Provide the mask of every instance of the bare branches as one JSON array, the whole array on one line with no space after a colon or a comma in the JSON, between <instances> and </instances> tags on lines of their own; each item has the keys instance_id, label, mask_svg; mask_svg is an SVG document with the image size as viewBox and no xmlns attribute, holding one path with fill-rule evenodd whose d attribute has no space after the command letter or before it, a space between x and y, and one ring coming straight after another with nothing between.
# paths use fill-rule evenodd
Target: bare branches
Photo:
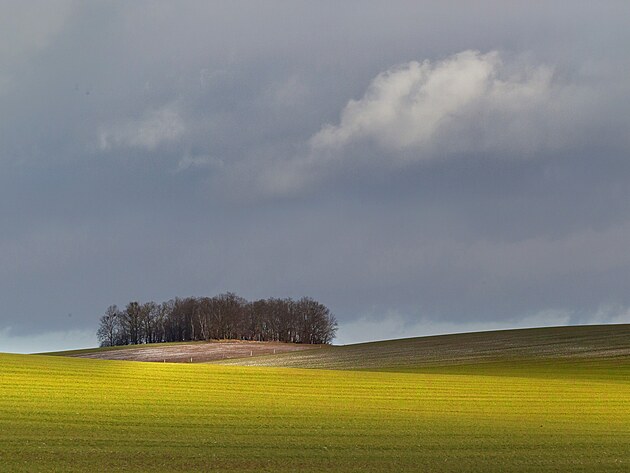
<instances>
[{"instance_id":1,"label":"bare branches","mask_svg":"<svg viewBox=\"0 0 630 473\"><path fill-rule=\"evenodd\" d=\"M305 297L298 300L270 298L250 302L235 294L230 292L213 297L189 298L178 298L158 304L154 302L140 303L131 301L122 312L113 304L101 318L97 335L103 346L217 339L232 339L262 341L275 341L310 344L329 344L335 338L338 323L327 307L311 298Z\"/></svg>"}]
</instances>

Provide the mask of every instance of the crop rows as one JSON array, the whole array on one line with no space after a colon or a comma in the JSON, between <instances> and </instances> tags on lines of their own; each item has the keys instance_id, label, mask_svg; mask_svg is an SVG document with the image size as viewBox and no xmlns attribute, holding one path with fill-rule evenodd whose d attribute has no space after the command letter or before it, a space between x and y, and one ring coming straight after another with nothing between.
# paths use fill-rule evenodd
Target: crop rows
<instances>
[{"instance_id":1,"label":"crop rows","mask_svg":"<svg viewBox=\"0 0 630 473\"><path fill-rule=\"evenodd\" d=\"M341 471L435 471L444 472L503 471L627 471L630 464L630 383L614 377L607 379L544 379L540 377L339 371L111 361L0 354L0 471L278 471Z\"/></svg>"}]
</instances>

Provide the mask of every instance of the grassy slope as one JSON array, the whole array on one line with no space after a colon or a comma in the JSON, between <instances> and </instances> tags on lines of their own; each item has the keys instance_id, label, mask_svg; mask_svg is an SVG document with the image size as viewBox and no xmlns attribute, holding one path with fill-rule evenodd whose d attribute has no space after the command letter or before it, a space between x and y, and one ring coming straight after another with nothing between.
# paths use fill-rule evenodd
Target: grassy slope
<instances>
[{"instance_id":1,"label":"grassy slope","mask_svg":"<svg viewBox=\"0 0 630 473\"><path fill-rule=\"evenodd\" d=\"M274 471L346 471L522 472L557 471L575 472L628 471L630 458L630 381L547 379L521 377L340 371L125 362L22 355L0 355L0 471Z\"/></svg>"},{"instance_id":2,"label":"grassy slope","mask_svg":"<svg viewBox=\"0 0 630 473\"><path fill-rule=\"evenodd\" d=\"M491 349L487 333L417 339L317 350L324 359L339 350L342 369L359 355L368 369L423 371L427 372L384 372L124 362L23 355L0 355L0 471L274 471L343 471L524 472L555 471L570 472L629 471L630 465L630 382L624 350L628 347L627 326L594 329L591 336L579 328L492 333L495 349ZM457 342L458 352L448 349L452 357L443 364L429 358L419 367L409 357L428 341L434 347ZM480 356L481 338L492 353ZM385 361L376 360L379 345ZM523 339L532 342L526 351Z\"/></svg>"},{"instance_id":3,"label":"grassy slope","mask_svg":"<svg viewBox=\"0 0 630 473\"><path fill-rule=\"evenodd\" d=\"M630 324L618 325L580 326L511 330L414 338L334 347L317 350L219 362L226 365L292 367L349 370L393 371L400 372L479 374L554 378L559 376L591 378L595 377L623 379L630 379Z\"/></svg>"}]
</instances>

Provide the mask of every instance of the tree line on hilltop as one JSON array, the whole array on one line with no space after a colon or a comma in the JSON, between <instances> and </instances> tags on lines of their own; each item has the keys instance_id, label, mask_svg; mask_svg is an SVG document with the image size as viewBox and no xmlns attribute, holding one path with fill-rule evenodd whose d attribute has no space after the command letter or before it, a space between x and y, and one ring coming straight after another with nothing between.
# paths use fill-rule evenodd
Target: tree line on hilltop
<instances>
[{"instance_id":1,"label":"tree line on hilltop","mask_svg":"<svg viewBox=\"0 0 630 473\"><path fill-rule=\"evenodd\" d=\"M330 344L334 338L337 330L337 320L326 306L309 297L304 297L296 301L290 298L279 299L275 298L263 299L250 302L231 292L212 297L196 297L178 298L160 303L151 302L142 303L130 301L122 311L115 305L110 306L101 318L97 334L101 346L112 346L167 342L194 341L217 339L233 339L257 341L274 341L313 344Z\"/></svg>"}]
</instances>

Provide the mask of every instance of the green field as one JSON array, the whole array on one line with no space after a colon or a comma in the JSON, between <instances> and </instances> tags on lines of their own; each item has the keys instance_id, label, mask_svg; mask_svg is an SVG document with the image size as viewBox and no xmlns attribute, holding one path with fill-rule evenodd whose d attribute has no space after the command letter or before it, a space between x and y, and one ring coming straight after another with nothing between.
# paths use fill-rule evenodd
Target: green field
<instances>
[{"instance_id":1,"label":"green field","mask_svg":"<svg viewBox=\"0 0 630 473\"><path fill-rule=\"evenodd\" d=\"M437 337L333 348L265 358L267 364L297 364L294 357L308 354L329 360L337 351L338 369L315 369L105 361L34 355L0 355L0 471L224 471L465 472L555 471L569 472L630 472L630 386L627 326L607 326L590 332L572 328L459 335L437 341L452 346L434 359L418 356L419 344L435 344ZM505 345L490 356L486 352L496 345ZM525 350L522 336L533 348Z\"/></svg>"}]
</instances>

